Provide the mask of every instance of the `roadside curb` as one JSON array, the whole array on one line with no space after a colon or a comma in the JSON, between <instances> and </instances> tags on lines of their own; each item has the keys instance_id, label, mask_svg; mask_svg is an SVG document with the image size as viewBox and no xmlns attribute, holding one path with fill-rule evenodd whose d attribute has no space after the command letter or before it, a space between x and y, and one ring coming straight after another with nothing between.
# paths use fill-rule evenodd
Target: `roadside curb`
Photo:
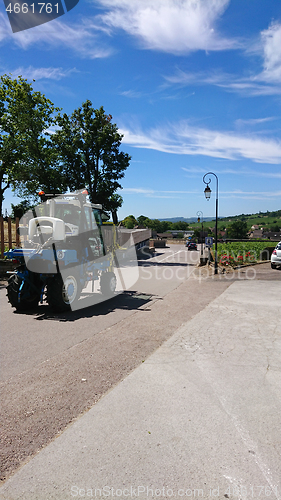
<instances>
[{"instance_id":1,"label":"roadside curb","mask_svg":"<svg viewBox=\"0 0 281 500\"><path fill-rule=\"evenodd\" d=\"M272 261L268 260L263 260L265 261L259 261L254 263L250 263L241 265L239 265L233 268L234 269L238 269L246 267L249 267L262 264L270 263Z\"/></svg>"},{"instance_id":2,"label":"roadside curb","mask_svg":"<svg viewBox=\"0 0 281 500\"><path fill-rule=\"evenodd\" d=\"M237 266L233 267L229 266L225 267L218 265L218 274L222 275L227 274L234 271L238 271L243 268L247 268L257 266L255 265L267 264L271 262L270 260L264 260L266 261L261 261L254 263L250 263ZM212 263L204 265L204 266L197 265L196 267L196 271L198 271L200 275L203 271L208 272L210 276L214 275L214 264L212 261Z\"/></svg>"}]
</instances>

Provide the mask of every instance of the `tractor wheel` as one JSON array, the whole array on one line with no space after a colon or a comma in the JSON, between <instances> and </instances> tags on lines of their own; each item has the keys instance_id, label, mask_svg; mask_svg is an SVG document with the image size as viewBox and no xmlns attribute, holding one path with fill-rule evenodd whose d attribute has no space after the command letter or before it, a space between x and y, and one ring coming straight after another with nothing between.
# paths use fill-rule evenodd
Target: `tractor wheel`
<instances>
[{"instance_id":1,"label":"tractor wheel","mask_svg":"<svg viewBox=\"0 0 281 500\"><path fill-rule=\"evenodd\" d=\"M48 281L47 288L47 301L53 311L58 312L62 312L70 310L72 305L77 301L80 295L81 291L81 287L75 273L71 273L65 278L64 282L60 275L58 275Z\"/></svg>"},{"instance_id":2,"label":"tractor wheel","mask_svg":"<svg viewBox=\"0 0 281 500\"><path fill-rule=\"evenodd\" d=\"M25 281L21 290L21 298L19 303L18 301L20 288L22 284L22 278L16 274L14 274L9 278L7 288L7 293L8 299L12 306L16 308L19 311L23 311L33 309L37 307L40 299L40 291L36 291L35 289L31 288L29 284Z\"/></svg>"},{"instance_id":3,"label":"tractor wheel","mask_svg":"<svg viewBox=\"0 0 281 500\"><path fill-rule=\"evenodd\" d=\"M101 275L100 282L100 288L103 295L109 298L109 297L113 297L116 287L117 282L115 274L112 272L106 272Z\"/></svg>"}]
</instances>

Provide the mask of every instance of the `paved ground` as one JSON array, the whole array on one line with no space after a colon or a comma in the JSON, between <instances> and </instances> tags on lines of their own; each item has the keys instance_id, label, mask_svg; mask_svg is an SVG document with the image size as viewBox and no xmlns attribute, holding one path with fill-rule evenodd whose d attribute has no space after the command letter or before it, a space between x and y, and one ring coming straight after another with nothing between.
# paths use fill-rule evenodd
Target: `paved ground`
<instances>
[{"instance_id":1,"label":"paved ground","mask_svg":"<svg viewBox=\"0 0 281 500\"><path fill-rule=\"evenodd\" d=\"M54 315L45 304L30 314L16 314L6 301L5 289L1 289L1 403L1 480L5 479L19 467L27 458L32 456L53 439L72 421L89 408L139 364L178 328L206 305L216 293L221 293L221 286L216 290L210 285L205 288L204 296L199 298L202 282L192 279L192 287L187 280L195 268L198 254L186 251L183 247L175 246L162 252L153 259L143 262L140 279L133 290L100 305L71 313Z\"/></svg>"},{"instance_id":2,"label":"paved ground","mask_svg":"<svg viewBox=\"0 0 281 500\"><path fill-rule=\"evenodd\" d=\"M134 314L141 307L147 307L157 300L161 300L169 293L175 289L191 275L198 261L199 252L189 252L182 246L176 245L159 252L155 257L146 261L141 261L142 266L139 267L139 279L128 292L118 296L113 300L65 314L53 314L47 304L41 305L34 311L28 313L18 314L8 303L5 297L5 290L0 291L2 299L1 304L1 316L2 328L0 357L1 361L1 369L0 380L4 381L21 373L31 369L59 354L88 339L98 335L101 331L105 330ZM80 303L87 301L87 293L83 292ZM102 296L94 292L94 296Z\"/></svg>"},{"instance_id":3,"label":"paved ground","mask_svg":"<svg viewBox=\"0 0 281 500\"><path fill-rule=\"evenodd\" d=\"M95 405L7 481L1 491L2 499L41 500L91 497L172 498L188 497L229 499L268 498L280 498L280 459L279 455L280 437L280 345L281 327L280 282L260 280L237 280L176 331L173 336L108 393Z\"/></svg>"},{"instance_id":4,"label":"paved ground","mask_svg":"<svg viewBox=\"0 0 281 500\"><path fill-rule=\"evenodd\" d=\"M267 415L272 411L277 415L276 401L273 396L276 386L276 373L275 342L280 332L280 307L278 299L280 295L280 272L270 270L269 264L264 264L252 270L242 269L232 275L212 277L192 275L160 300L145 303L131 315L93 337L85 340L36 367L11 378L3 387L4 401L4 456L8 473L51 440L72 420L96 402L111 387L117 386L112 391L48 447L35 458L44 457L34 477L33 460L6 484L3 498L59 499L77 496L75 486L93 488L93 483L106 486L110 477L115 489L120 483L117 478L133 482L149 479L149 484L179 485L169 470L182 477L182 470L170 465L179 460L187 467L187 458L182 456L184 441L190 446L191 435L184 438L173 434L178 423L186 422L188 402L192 401L190 412L190 430L195 437L189 457L197 472L202 456L196 452L196 446L202 449L201 438L210 434L211 449L216 450L218 437L222 430L222 448L228 456L234 443L228 448L224 437L232 426L241 427L240 438L247 435L249 423L266 435L270 457L277 422ZM159 443L145 441L153 433L149 428L145 434L136 435L136 428L151 427L146 423L152 405L155 405L153 427L163 430L165 466L160 474L159 456L154 450L163 451ZM212 397L208 403L199 399L209 391L215 395L226 414L229 403L240 399L245 403L233 407L240 409L237 416L230 405L228 427L223 428L224 419L216 421L217 415L211 413L205 422L203 415L214 407ZM99 445L81 448L80 437L66 450L69 435L78 423L92 418L92 412L96 415L85 435L85 444L90 439ZM259 395L260 382L265 380L264 391L254 401L257 417L248 410L248 418L244 415L253 394ZM155 353L156 360L142 362L175 331L178 331L167 351L167 344ZM258 350L254 370L242 368L249 363L244 357L248 349L251 354ZM181 383L190 376L192 384L188 386L188 401L184 399L184 392ZM58 446L59 457L63 456L66 464L63 469L60 457L52 458L54 446ZM58 459L62 474L59 478L53 471ZM201 476L195 472L188 480L201 481ZM85 465L85 471L74 465L73 460ZM254 337L247 344L248 334L254 328ZM69 475L75 478L71 495ZM122 471L118 465L117 454L122 456ZM209 326L212 322L216 318L215 327L211 335ZM253 392L243 392L245 387L250 387L253 381ZM268 403L261 412L264 394ZM148 447L142 456L142 440ZM240 426L242 418L246 418L246 428ZM112 394L119 395L112 407ZM268 441L267 432L271 425L273 430ZM208 477L210 488L213 484L211 472ZM141 366L127 377L128 373L141 363ZM253 447L248 453L254 456L257 450ZM11 450L15 456L14 462L9 460ZM140 468L136 468L136 459L140 456ZM233 371L233 366L239 367L239 375ZM158 412L166 406L168 414ZM174 424L166 428L165 420ZM173 440L165 444L168 434ZM89 473L87 459L94 477ZM154 372L157 365L160 369L159 373ZM180 382L175 378L182 373ZM29 487L36 490L33 496ZM181 451L178 456L177 441ZM221 306L228 301L228 308ZM265 282L264 277L274 282ZM149 366L154 370L149 375ZM244 384L250 374L249 383ZM123 437L128 436L127 445ZM158 473L148 474L157 469ZM209 456L209 446L205 450ZM130 446L134 452L128 453ZM84 453L88 457L84 463ZM235 484L235 476L230 476ZM265 331L260 327L266 324ZM46 467L45 459L51 468ZM179 387L180 393L174 391Z\"/></svg>"}]
</instances>

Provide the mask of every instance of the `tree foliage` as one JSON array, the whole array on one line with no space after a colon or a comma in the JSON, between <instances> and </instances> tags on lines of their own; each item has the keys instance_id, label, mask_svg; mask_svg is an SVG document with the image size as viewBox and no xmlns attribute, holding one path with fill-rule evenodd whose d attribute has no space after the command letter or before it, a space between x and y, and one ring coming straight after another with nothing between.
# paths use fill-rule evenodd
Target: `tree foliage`
<instances>
[{"instance_id":1,"label":"tree foliage","mask_svg":"<svg viewBox=\"0 0 281 500\"><path fill-rule=\"evenodd\" d=\"M183 221L179 221L174 223L173 224L173 229L180 230L184 230L182 231L188 230L189 226L189 224L187 222Z\"/></svg>"},{"instance_id":2,"label":"tree foliage","mask_svg":"<svg viewBox=\"0 0 281 500\"><path fill-rule=\"evenodd\" d=\"M127 224L131 226L134 221L133 228L137 224L142 225L145 227L149 228L158 233L164 233L170 230L177 230L184 231L188 230L189 226L187 222L181 221L176 222L166 221L160 221L157 219L151 219L143 215L140 216L136 219L133 215L129 215L131 216L126 217L122 222L125 227L129 228Z\"/></svg>"},{"instance_id":3,"label":"tree foliage","mask_svg":"<svg viewBox=\"0 0 281 500\"><path fill-rule=\"evenodd\" d=\"M60 169L56 149L54 148L51 135L48 130L56 121L54 114L58 110L51 101L39 92L34 91L32 85L20 76L16 80L7 75L0 76L0 207L1 211L5 190L11 187L21 196L29 198L37 192L39 188L49 191L62 190L66 187Z\"/></svg>"},{"instance_id":4,"label":"tree foliage","mask_svg":"<svg viewBox=\"0 0 281 500\"><path fill-rule=\"evenodd\" d=\"M122 204L122 197L115 192L122 187L120 183L129 164L130 156L120 151L122 136L118 131L117 124L113 124L111 115L106 115L103 108L95 109L89 100L71 114L58 114L59 108L55 108L54 104L42 94L33 90L32 84L20 76L16 80L5 74L0 79L0 210L1 214L5 189L11 188L22 198L35 202L39 189L48 192L62 192L88 187L91 202L102 204L105 210L111 211L116 222L117 220L117 210Z\"/></svg>"},{"instance_id":5,"label":"tree foliage","mask_svg":"<svg viewBox=\"0 0 281 500\"><path fill-rule=\"evenodd\" d=\"M122 222L122 224L128 229L133 229L137 224L138 226L138 221L136 219L133 215L128 215Z\"/></svg>"},{"instance_id":6,"label":"tree foliage","mask_svg":"<svg viewBox=\"0 0 281 500\"><path fill-rule=\"evenodd\" d=\"M119 150L123 136L118 131L117 125L112 123L112 116L106 114L102 106L98 109L93 108L91 101L87 100L69 116L67 114L59 115L58 122L60 128L53 138L60 157L70 190L80 189L86 186L89 192L90 198L93 203L101 203L105 210L116 211L122 202L122 198L115 194L117 190L122 188L120 181L129 165L130 155Z\"/></svg>"},{"instance_id":7,"label":"tree foliage","mask_svg":"<svg viewBox=\"0 0 281 500\"><path fill-rule=\"evenodd\" d=\"M17 205L11 204L12 209L12 213L11 215L12 219L19 218L23 217L23 216L25 213L35 207L33 206L35 205L30 204L28 200L23 200L18 204Z\"/></svg>"},{"instance_id":8,"label":"tree foliage","mask_svg":"<svg viewBox=\"0 0 281 500\"><path fill-rule=\"evenodd\" d=\"M227 231L227 236L234 239L246 239L248 230L247 227L247 222L240 220L238 220L233 222L228 226Z\"/></svg>"}]
</instances>

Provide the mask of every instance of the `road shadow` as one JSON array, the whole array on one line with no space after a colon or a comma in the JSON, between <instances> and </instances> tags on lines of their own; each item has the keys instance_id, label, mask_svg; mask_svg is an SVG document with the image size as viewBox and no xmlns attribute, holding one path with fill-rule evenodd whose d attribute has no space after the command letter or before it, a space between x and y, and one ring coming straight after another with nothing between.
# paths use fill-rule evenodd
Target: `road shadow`
<instances>
[{"instance_id":1,"label":"road shadow","mask_svg":"<svg viewBox=\"0 0 281 500\"><path fill-rule=\"evenodd\" d=\"M198 264L198 260L195 260L197 261L193 263L187 262L167 262L167 260L163 261L164 262L150 261L141 260L137 262L140 267L186 267L195 266Z\"/></svg>"},{"instance_id":2,"label":"road shadow","mask_svg":"<svg viewBox=\"0 0 281 500\"><path fill-rule=\"evenodd\" d=\"M50 320L62 322L72 322L82 318L88 318L106 315L117 309L128 310L137 310L152 301L155 297L150 294L146 294L135 291L125 291L106 300L102 299L101 294L95 293L94 294L82 293L79 302L82 302L81 307L77 310L58 313L53 312L50 307L46 304L39 305L36 309L22 312L13 311L16 314L34 316L34 319L38 321ZM145 310L151 310L146 308Z\"/></svg>"}]
</instances>

